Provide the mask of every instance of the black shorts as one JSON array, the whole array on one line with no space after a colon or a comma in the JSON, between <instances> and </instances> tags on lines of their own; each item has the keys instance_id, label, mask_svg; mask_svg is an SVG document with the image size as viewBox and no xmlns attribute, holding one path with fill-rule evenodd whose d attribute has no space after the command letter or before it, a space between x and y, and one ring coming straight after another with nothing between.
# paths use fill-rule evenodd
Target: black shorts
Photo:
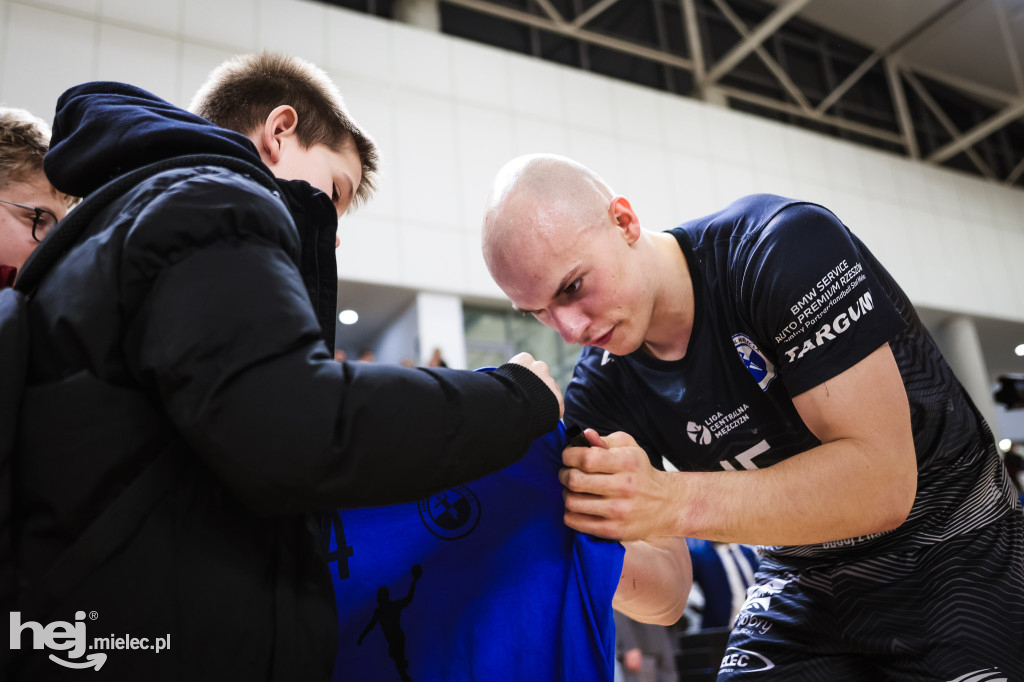
<instances>
[{"instance_id":1,"label":"black shorts","mask_svg":"<svg viewBox=\"0 0 1024 682\"><path fill-rule=\"evenodd\" d=\"M925 548L811 569L795 569L772 558L765 558L732 631L718 678L718 682L809 681L861 681L1024 682L1024 514L1017 508L986 527Z\"/></svg>"}]
</instances>

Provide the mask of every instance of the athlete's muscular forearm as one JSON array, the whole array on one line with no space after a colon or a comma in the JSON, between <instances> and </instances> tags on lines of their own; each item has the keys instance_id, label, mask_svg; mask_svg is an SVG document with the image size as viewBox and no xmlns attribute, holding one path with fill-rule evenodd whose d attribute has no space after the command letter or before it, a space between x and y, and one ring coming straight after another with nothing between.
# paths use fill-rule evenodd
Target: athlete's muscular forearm
<instances>
[{"instance_id":1,"label":"athlete's muscular forearm","mask_svg":"<svg viewBox=\"0 0 1024 682\"><path fill-rule=\"evenodd\" d=\"M620 582L613 600L613 605L616 610L639 622L673 625L682 615L692 583L692 568L685 539L662 537L644 541L624 542L625 552Z\"/></svg>"},{"instance_id":2,"label":"athlete's muscular forearm","mask_svg":"<svg viewBox=\"0 0 1024 682\"><path fill-rule=\"evenodd\" d=\"M588 431L591 443L602 442L605 447L569 448L562 454L566 468L559 474L566 489L566 524L584 532L627 540L662 535L687 536L755 544L806 544L854 537L889 530L899 525L910 511L916 491L916 464L907 401L900 376L888 346L884 346L851 369L793 399L798 412L823 444L767 469L741 472L668 473L655 470L631 436L617 432L602 439Z\"/></svg>"},{"instance_id":3,"label":"athlete's muscular forearm","mask_svg":"<svg viewBox=\"0 0 1024 682\"><path fill-rule=\"evenodd\" d=\"M891 452L868 452L870 446L852 441L835 441L796 456L768 469L751 471L702 473L669 473L677 499L672 532L719 541L772 545L808 544L861 536L893 529L907 517L913 500L916 469L903 473L883 460L894 458Z\"/></svg>"}]
</instances>

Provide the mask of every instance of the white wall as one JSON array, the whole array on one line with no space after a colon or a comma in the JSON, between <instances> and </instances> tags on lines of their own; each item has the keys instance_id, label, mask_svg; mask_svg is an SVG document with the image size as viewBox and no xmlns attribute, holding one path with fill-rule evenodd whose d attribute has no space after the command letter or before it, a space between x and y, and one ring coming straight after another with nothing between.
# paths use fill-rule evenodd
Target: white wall
<instances>
[{"instance_id":1,"label":"white wall","mask_svg":"<svg viewBox=\"0 0 1024 682\"><path fill-rule=\"evenodd\" d=\"M449 368L466 369L466 352L465 329L462 302L459 296L430 293L418 293L416 304L418 315L418 337L422 364L426 364L435 349L440 349L442 357Z\"/></svg>"},{"instance_id":2,"label":"white wall","mask_svg":"<svg viewBox=\"0 0 1024 682\"><path fill-rule=\"evenodd\" d=\"M916 302L933 308L1024 321L1024 282L1017 263L1024 252L1024 192L776 123L469 42L304 0L0 0L0 100L51 118L55 99L66 86L90 79L125 79L183 106L211 68L236 51L277 48L318 62L336 79L355 117L376 136L384 155L381 191L368 207L342 221L343 241L350 246L338 255L344 278L457 294L502 298L487 274L478 251L479 220L488 183L499 166L514 155L536 151L562 152L589 165L632 201L646 227L659 230L717 208L747 192L768 191L822 202L837 212L881 258Z\"/></svg>"}]
</instances>

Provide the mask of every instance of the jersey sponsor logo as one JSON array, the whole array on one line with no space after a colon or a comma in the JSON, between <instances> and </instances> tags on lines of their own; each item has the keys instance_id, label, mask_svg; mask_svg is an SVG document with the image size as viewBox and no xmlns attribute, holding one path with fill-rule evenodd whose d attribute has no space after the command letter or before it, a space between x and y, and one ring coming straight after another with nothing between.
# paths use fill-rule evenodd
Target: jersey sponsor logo
<instances>
[{"instance_id":1,"label":"jersey sponsor logo","mask_svg":"<svg viewBox=\"0 0 1024 682\"><path fill-rule=\"evenodd\" d=\"M773 620L768 614L770 609L773 596L783 591L789 581L780 579L773 579L767 583L751 586L747 591L747 598L736 617L734 624L734 631L743 632L754 635L765 635L770 631L773 625Z\"/></svg>"},{"instance_id":2,"label":"jersey sponsor logo","mask_svg":"<svg viewBox=\"0 0 1024 682\"><path fill-rule=\"evenodd\" d=\"M612 361L614 361L615 357L611 355L609 351L605 350L603 354L601 359L600 366L603 366L607 364Z\"/></svg>"},{"instance_id":3,"label":"jersey sponsor logo","mask_svg":"<svg viewBox=\"0 0 1024 682\"><path fill-rule=\"evenodd\" d=\"M742 611L768 611L771 604L771 598L784 590L789 581L781 579L773 579L764 584L752 586L748 590L747 600L742 607Z\"/></svg>"},{"instance_id":4,"label":"jersey sponsor logo","mask_svg":"<svg viewBox=\"0 0 1024 682\"><path fill-rule=\"evenodd\" d=\"M738 353L745 366L763 391L767 390L768 386L776 376L776 371L774 365L764 355L750 337L744 334L734 334L732 339Z\"/></svg>"},{"instance_id":5,"label":"jersey sponsor logo","mask_svg":"<svg viewBox=\"0 0 1024 682\"><path fill-rule=\"evenodd\" d=\"M750 420L749 405L745 403L728 413L719 411L706 418L702 422L688 421L687 426L687 434L692 442L702 445L708 445L715 439L721 438Z\"/></svg>"},{"instance_id":6,"label":"jersey sponsor logo","mask_svg":"<svg viewBox=\"0 0 1024 682\"><path fill-rule=\"evenodd\" d=\"M807 338L802 345L795 346L784 352L790 363L833 340L847 331L866 314L874 308L873 298L871 292L866 292L853 304L848 307L846 311L836 316L830 324L826 323L814 333L813 338Z\"/></svg>"},{"instance_id":7,"label":"jersey sponsor logo","mask_svg":"<svg viewBox=\"0 0 1024 682\"><path fill-rule=\"evenodd\" d=\"M479 500L471 490L464 486L457 486L418 502L419 515L423 523L430 532L441 539L454 540L467 536L476 528L481 516L481 506Z\"/></svg>"},{"instance_id":8,"label":"jersey sponsor logo","mask_svg":"<svg viewBox=\"0 0 1024 682\"><path fill-rule=\"evenodd\" d=\"M735 672L739 673L767 671L775 667L773 662L765 656L759 653L735 647L728 647L720 665L720 672Z\"/></svg>"},{"instance_id":9,"label":"jersey sponsor logo","mask_svg":"<svg viewBox=\"0 0 1024 682\"><path fill-rule=\"evenodd\" d=\"M711 443L712 437L710 430L705 426L691 421L687 423L687 433L691 441L703 445L707 445Z\"/></svg>"}]
</instances>

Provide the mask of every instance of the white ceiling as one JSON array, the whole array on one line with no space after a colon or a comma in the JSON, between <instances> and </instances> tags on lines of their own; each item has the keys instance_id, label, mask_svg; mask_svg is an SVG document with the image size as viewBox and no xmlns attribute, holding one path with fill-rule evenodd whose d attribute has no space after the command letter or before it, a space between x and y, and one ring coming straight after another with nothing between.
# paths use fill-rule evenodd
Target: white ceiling
<instances>
[{"instance_id":1,"label":"white ceiling","mask_svg":"<svg viewBox=\"0 0 1024 682\"><path fill-rule=\"evenodd\" d=\"M903 46L898 55L909 67L935 71L996 90L1009 98L1024 97L1024 83L1021 78L1021 66L1024 62L1024 0L961 0L944 16ZM875 50L883 50L898 42L949 4L953 0L812 0L795 16ZM763 0L772 5L783 5L787 0Z\"/></svg>"}]
</instances>

